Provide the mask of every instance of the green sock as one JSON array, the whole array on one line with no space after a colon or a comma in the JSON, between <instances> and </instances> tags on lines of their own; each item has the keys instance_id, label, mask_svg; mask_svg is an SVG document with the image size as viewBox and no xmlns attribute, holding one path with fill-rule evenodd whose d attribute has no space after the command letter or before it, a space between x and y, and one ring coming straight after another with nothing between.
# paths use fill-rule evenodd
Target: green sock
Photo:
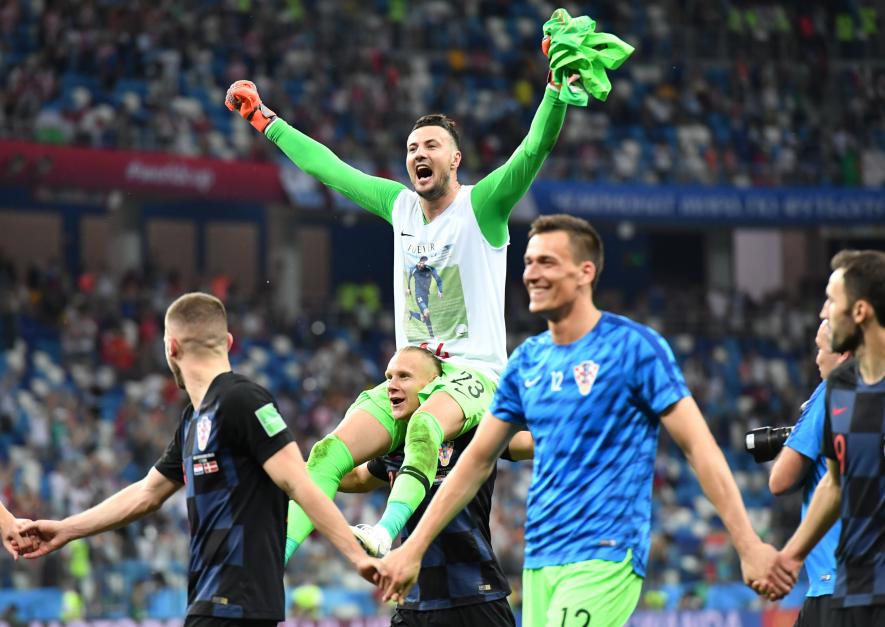
<instances>
[{"instance_id":1,"label":"green sock","mask_svg":"<svg viewBox=\"0 0 885 627\"><path fill-rule=\"evenodd\" d=\"M404 450L405 454L402 467L393 484L386 509L379 523L394 539L401 532L408 520L424 499L436 474L439 448L444 438L444 433L437 419L430 413L421 411L414 414L410 419L405 438Z\"/></svg>"},{"instance_id":2,"label":"green sock","mask_svg":"<svg viewBox=\"0 0 885 627\"><path fill-rule=\"evenodd\" d=\"M406 503L394 501L389 501L383 515L378 524L386 530L390 535L391 539L396 538L414 512Z\"/></svg>"},{"instance_id":3,"label":"green sock","mask_svg":"<svg viewBox=\"0 0 885 627\"><path fill-rule=\"evenodd\" d=\"M311 479L330 499L336 494L342 479L354 466L353 457L344 443L336 435L327 435L312 448L307 463L307 470ZM288 510L285 559L286 563L314 528L312 523L302 508L294 501L290 501Z\"/></svg>"}]
</instances>

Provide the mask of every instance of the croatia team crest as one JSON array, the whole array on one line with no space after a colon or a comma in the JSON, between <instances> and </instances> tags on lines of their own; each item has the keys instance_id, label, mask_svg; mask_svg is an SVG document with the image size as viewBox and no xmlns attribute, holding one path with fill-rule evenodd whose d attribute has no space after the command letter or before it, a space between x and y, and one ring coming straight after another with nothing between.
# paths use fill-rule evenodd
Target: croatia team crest
<instances>
[{"instance_id":1,"label":"croatia team crest","mask_svg":"<svg viewBox=\"0 0 885 627\"><path fill-rule=\"evenodd\" d=\"M454 447L453 442L449 441L442 444L439 449L439 466L447 467L451 460L453 453Z\"/></svg>"},{"instance_id":2,"label":"croatia team crest","mask_svg":"<svg viewBox=\"0 0 885 627\"><path fill-rule=\"evenodd\" d=\"M599 369L599 365L593 361L587 360L573 367L573 374L581 395L585 396L589 394L591 390Z\"/></svg>"},{"instance_id":3,"label":"croatia team crest","mask_svg":"<svg viewBox=\"0 0 885 627\"><path fill-rule=\"evenodd\" d=\"M197 443L200 451L204 451L208 443L211 430L211 421L209 416L201 416L197 423Z\"/></svg>"}]
</instances>

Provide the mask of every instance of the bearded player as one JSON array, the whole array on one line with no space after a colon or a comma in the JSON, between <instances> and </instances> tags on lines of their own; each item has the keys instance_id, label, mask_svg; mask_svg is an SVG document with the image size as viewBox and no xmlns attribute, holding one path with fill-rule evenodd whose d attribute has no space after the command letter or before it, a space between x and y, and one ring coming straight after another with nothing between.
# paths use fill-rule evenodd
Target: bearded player
<instances>
[{"instance_id":1,"label":"bearded player","mask_svg":"<svg viewBox=\"0 0 885 627\"><path fill-rule=\"evenodd\" d=\"M327 495L335 495L343 477L360 463L404 447L403 466L393 485L386 508L377 525L359 525L353 530L370 555L383 556L427 494L437 471L438 447L476 427L490 403L506 359L504 301L509 215L531 184L557 140L567 107L553 76L564 76L554 68L527 135L506 163L473 185L462 184L457 177L462 158L460 139L454 121L442 114L425 115L416 120L406 141L406 167L413 189L392 180L371 176L351 167L325 147L288 124L262 103L256 87L251 81L236 81L227 92L226 105L246 119L287 155L297 167L392 225L394 240L394 295L397 347L426 344L426 330L415 324L407 305L408 272L425 256L446 284L447 310L435 309L432 352L443 359L443 373L419 392L421 405L408 420L398 418L397 403L404 399L388 398L386 381L359 395L335 430L315 445L308 459L309 475ZM313 529L310 521L298 505L290 503L286 552L287 561ZM560 80L570 93L580 81L577 75Z\"/></svg>"}]
</instances>

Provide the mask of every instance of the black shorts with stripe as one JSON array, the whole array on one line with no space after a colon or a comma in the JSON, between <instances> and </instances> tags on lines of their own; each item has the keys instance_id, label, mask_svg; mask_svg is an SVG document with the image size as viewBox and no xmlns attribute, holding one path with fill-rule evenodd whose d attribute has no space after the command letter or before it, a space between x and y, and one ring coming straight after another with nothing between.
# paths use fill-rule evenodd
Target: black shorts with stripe
<instances>
[{"instance_id":1,"label":"black shorts with stripe","mask_svg":"<svg viewBox=\"0 0 885 627\"><path fill-rule=\"evenodd\" d=\"M832 595L822 595L815 597L806 597L794 627L829 627L831 624L830 616L833 611L832 604Z\"/></svg>"},{"instance_id":2,"label":"black shorts with stripe","mask_svg":"<svg viewBox=\"0 0 885 627\"><path fill-rule=\"evenodd\" d=\"M391 627L516 627L515 618L505 597L498 600L440 610L409 610L397 608L391 620Z\"/></svg>"},{"instance_id":3,"label":"black shorts with stripe","mask_svg":"<svg viewBox=\"0 0 885 627\"><path fill-rule=\"evenodd\" d=\"M885 605L869 605L865 606L858 606L838 608L833 608L830 612L828 618L827 627L875 627L885 625Z\"/></svg>"}]
</instances>

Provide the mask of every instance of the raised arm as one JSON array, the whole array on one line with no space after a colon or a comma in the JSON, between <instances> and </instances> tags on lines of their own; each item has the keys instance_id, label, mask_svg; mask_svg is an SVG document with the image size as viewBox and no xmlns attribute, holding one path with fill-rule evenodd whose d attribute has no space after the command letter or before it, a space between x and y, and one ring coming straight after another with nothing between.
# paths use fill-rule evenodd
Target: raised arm
<instances>
[{"instance_id":1,"label":"raised arm","mask_svg":"<svg viewBox=\"0 0 885 627\"><path fill-rule=\"evenodd\" d=\"M497 460L519 427L488 414L481 421L474 437L461 456L454 468L443 482L412 534L402 546L388 554L382 561L388 573L381 578L385 601L391 599L402 601L417 579L421 559L433 540L470 501L495 467Z\"/></svg>"},{"instance_id":2,"label":"raised arm","mask_svg":"<svg viewBox=\"0 0 885 627\"><path fill-rule=\"evenodd\" d=\"M296 166L328 187L340 193L361 207L391 223L394 200L406 187L397 181L366 174L343 161L324 145L314 140L291 126L279 117L266 131L266 137L275 143Z\"/></svg>"},{"instance_id":3,"label":"raised arm","mask_svg":"<svg viewBox=\"0 0 885 627\"><path fill-rule=\"evenodd\" d=\"M228 108L237 111L257 129L278 146L295 165L330 188L340 193L358 205L390 222L394 200L405 188L401 183L387 179L366 174L347 164L325 146L289 125L261 102L256 86L251 81L236 81L228 90L225 103Z\"/></svg>"},{"instance_id":4,"label":"raised arm","mask_svg":"<svg viewBox=\"0 0 885 627\"><path fill-rule=\"evenodd\" d=\"M499 247L505 244L508 236L507 225L510 214L517 203L526 193L557 140L565 117L567 105L558 98L558 92L548 86L532 122L528 134L510 157L507 162L478 182L471 192L471 200L478 223L485 238L492 246Z\"/></svg>"},{"instance_id":5,"label":"raised arm","mask_svg":"<svg viewBox=\"0 0 885 627\"><path fill-rule=\"evenodd\" d=\"M678 401L664 412L661 419L664 426L685 454L696 475L707 498L711 501L729 533L740 557L745 584L761 579L768 571L776 556L775 548L764 544L753 530L739 491L723 454L712 435L694 399L688 396Z\"/></svg>"},{"instance_id":6,"label":"raised arm","mask_svg":"<svg viewBox=\"0 0 885 627\"><path fill-rule=\"evenodd\" d=\"M39 547L23 555L30 559L40 557L59 549L72 540L93 535L124 526L157 510L182 484L169 479L152 467L146 476L141 480L128 486L97 505L81 513L73 515L60 521L40 520L21 524L20 529L22 534L34 534L39 540Z\"/></svg>"}]
</instances>

